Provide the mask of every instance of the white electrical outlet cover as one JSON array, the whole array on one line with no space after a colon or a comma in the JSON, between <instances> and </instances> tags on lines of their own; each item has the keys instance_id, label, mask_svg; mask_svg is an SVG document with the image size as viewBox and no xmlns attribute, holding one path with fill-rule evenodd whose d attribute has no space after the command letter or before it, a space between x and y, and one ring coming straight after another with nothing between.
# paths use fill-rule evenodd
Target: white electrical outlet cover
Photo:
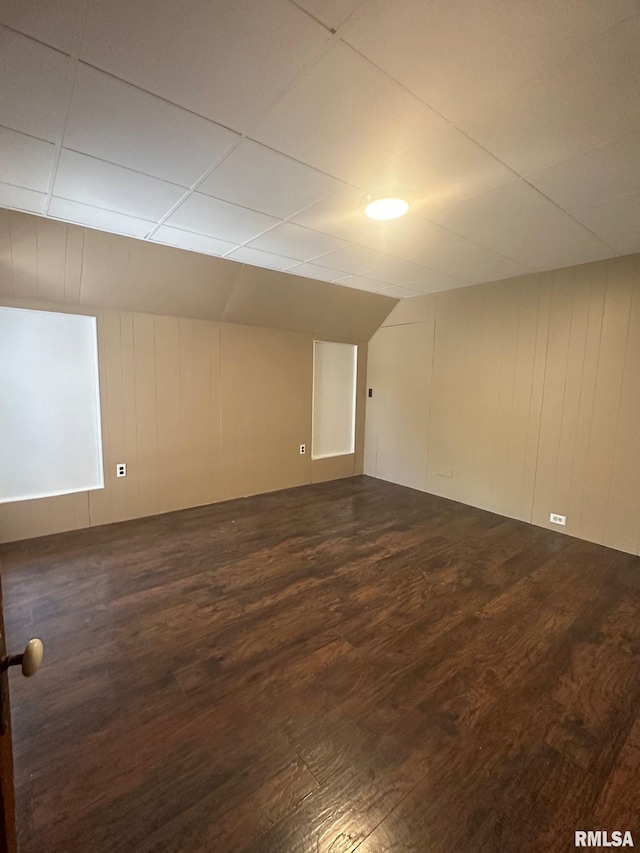
<instances>
[{"instance_id":1,"label":"white electrical outlet cover","mask_svg":"<svg viewBox=\"0 0 640 853\"><path fill-rule=\"evenodd\" d=\"M566 525L566 516L561 515L552 513L550 515L550 523L552 523L564 526Z\"/></svg>"}]
</instances>

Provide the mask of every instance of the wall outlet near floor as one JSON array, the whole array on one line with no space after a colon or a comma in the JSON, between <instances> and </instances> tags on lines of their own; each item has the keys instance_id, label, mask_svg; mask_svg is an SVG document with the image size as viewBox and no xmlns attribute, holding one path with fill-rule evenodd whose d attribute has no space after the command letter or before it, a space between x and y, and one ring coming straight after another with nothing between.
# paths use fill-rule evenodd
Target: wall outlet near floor
<instances>
[{"instance_id":1,"label":"wall outlet near floor","mask_svg":"<svg viewBox=\"0 0 640 853\"><path fill-rule=\"evenodd\" d=\"M552 523L564 526L566 525L566 516L561 515L552 513L550 515L550 523Z\"/></svg>"},{"instance_id":2,"label":"wall outlet near floor","mask_svg":"<svg viewBox=\"0 0 640 853\"><path fill-rule=\"evenodd\" d=\"M305 455L306 453L306 445L304 444L300 444L299 448L300 455Z\"/></svg>"},{"instance_id":3,"label":"wall outlet near floor","mask_svg":"<svg viewBox=\"0 0 640 853\"><path fill-rule=\"evenodd\" d=\"M127 476L126 469L126 464L124 463L120 463L116 465L116 477L118 478Z\"/></svg>"}]
</instances>

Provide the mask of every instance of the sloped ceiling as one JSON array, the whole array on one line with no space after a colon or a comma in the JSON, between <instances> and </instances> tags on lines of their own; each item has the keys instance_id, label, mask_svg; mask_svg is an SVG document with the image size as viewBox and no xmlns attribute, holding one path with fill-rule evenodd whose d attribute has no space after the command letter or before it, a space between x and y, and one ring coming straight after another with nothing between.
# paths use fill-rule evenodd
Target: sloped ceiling
<instances>
[{"instance_id":1,"label":"sloped ceiling","mask_svg":"<svg viewBox=\"0 0 640 853\"><path fill-rule=\"evenodd\" d=\"M396 304L396 299L194 253L54 221L41 217L0 209L0 299L43 302L69 307L107 308L212 320L310 333L318 336L358 341L367 341Z\"/></svg>"},{"instance_id":2,"label":"sloped ceiling","mask_svg":"<svg viewBox=\"0 0 640 853\"><path fill-rule=\"evenodd\" d=\"M4 0L0 9L0 205L233 260L400 298L640 251L640 0L273 0ZM366 194L397 187L412 201L411 213L399 222L375 225L360 210Z\"/></svg>"}]
</instances>

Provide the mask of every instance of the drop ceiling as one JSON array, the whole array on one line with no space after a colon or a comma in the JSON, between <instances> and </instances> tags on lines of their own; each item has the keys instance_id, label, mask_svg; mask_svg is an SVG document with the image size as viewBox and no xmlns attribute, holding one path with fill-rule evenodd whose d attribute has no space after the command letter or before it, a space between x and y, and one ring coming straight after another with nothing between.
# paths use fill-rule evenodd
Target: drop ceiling
<instances>
[{"instance_id":1,"label":"drop ceiling","mask_svg":"<svg viewBox=\"0 0 640 853\"><path fill-rule=\"evenodd\" d=\"M57 0L3 0L0 13L0 205L166 245L402 298L640 251L640 0L303 0ZM400 188L412 202L409 215L395 222L373 223L361 213L365 196L389 188Z\"/></svg>"}]
</instances>

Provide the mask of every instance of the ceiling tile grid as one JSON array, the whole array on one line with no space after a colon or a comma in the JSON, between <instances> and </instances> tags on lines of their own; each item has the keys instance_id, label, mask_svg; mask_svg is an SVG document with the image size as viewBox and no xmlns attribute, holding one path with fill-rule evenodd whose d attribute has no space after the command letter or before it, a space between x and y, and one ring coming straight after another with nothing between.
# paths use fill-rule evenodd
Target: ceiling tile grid
<instances>
[{"instance_id":1,"label":"ceiling tile grid","mask_svg":"<svg viewBox=\"0 0 640 853\"><path fill-rule=\"evenodd\" d=\"M234 243L241 244L277 224L279 220L255 211L198 193L194 193L188 197L166 221L168 225Z\"/></svg>"},{"instance_id":2,"label":"ceiling tile grid","mask_svg":"<svg viewBox=\"0 0 640 853\"><path fill-rule=\"evenodd\" d=\"M340 28L363 1L364 0L296 0L298 6L304 9L311 15L327 27L335 31Z\"/></svg>"},{"instance_id":3,"label":"ceiling tile grid","mask_svg":"<svg viewBox=\"0 0 640 853\"><path fill-rule=\"evenodd\" d=\"M315 258L314 263L320 266L326 266L330 268L343 269L352 274L362 274L390 263L392 259L388 256L369 248L357 245L350 245Z\"/></svg>"},{"instance_id":4,"label":"ceiling tile grid","mask_svg":"<svg viewBox=\"0 0 640 853\"><path fill-rule=\"evenodd\" d=\"M420 0L373 0L360 6L342 33L346 41L451 121L456 121L501 93L515 89L536 73L562 60L567 54L603 34L612 26L638 13L633 0L612 0L604 4L593 0L539 0L535 3L525 0L434 0L428 4Z\"/></svg>"},{"instance_id":5,"label":"ceiling tile grid","mask_svg":"<svg viewBox=\"0 0 640 853\"><path fill-rule=\"evenodd\" d=\"M0 126L0 181L26 189L46 193L48 186L53 160L55 146L51 143Z\"/></svg>"},{"instance_id":6,"label":"ceiling tile grid","mask_svg":"<svg viewBox=\"0 0 640 853\"><path fill-rule=\"evenodd\" d=\"M239 140L239 135L214 123L83 64L79 62L73 97L64 135L64 147L189 188Z\"/></svg>"},{"instance_id":7,"label":"ceiling tile grid","mask_svg":"<svg viewBox=\"0 0 640 853\"><path fill-rule=\"evenodd\" d=\"M80 58L86 63L236 131L243 132L260 116L274 99L325 50L331 33L288 0L216 0L206 3L196 0L135 0L90 0Z\"/></svg>"},{"instance_id":8,"label":"ceiling tile grid","mask_svg":"<svg viewBox=\"0 0 640 853\"><path fill-rule=\"evenodd\" d=\"M566 214L560 214L555 216L542 219L521 227L504 231L488 236L484 240L484 244L493 250L505 256L525 264L530 264L532 258L546 251L550 251L579 243L588 239L592 236L587 229Z\"/></svg>"},{"instance_id":9,"label":"ceiling tile grid","mask_svg":"<svg viewBox=\"0 0 640 853\"><path fill-rule=\"evenodd\" d=\"M266 251L284 256L288 255L300 261L307 261L345 247L344 241L330 235L309 229L291 222L283 222L250 242L252 248Z\"/></svg>"},{"instance_id":10,"label":"ceiling tile grid","mask_svg":"<svg viewBox=\"0 0 640 853\"><path fill-rule=\"evenodd\" d=\"M572 212L580 208L611 200L640 190L640 129L602 147L597 148L527 176L530 182L564 210Z\"/></svg>"},{"instance_id":11,"label":"ceiling tile grid","mask_svg":"<svg viewBox=\"0 0 640 853\"><path fill-rule=\"evenodd\" d=\"M49 208L49 213L51 217L105 231L117 233L133 237L144 238L155 225L151 221L137 218L124 214L66 199L53 196Z\"/></svg>"},{"instance_id":12,"label":"ceiling tile grid","mask_svg":"<svg viewBox=\"0 0 640 853\"><path fill-rule=\"evenodd\" d=\"M85 0L56 0L55 4L48 0L31 0L27 3L23 0L4 0L0 6L0 23L17 32L31 37L64 53L69 53L78 30L79 15Z\"/></svg>"},{"instance_id":13,"label":"ceiling tile grid","mask_svg":"<svg viewBox=\"0 0 640 853\"><path fill-rule=\"evenodd\" d=\"M296 259L284 257L271 253L262 251L249 247L241 247L234 250L225 256L230 260L237 261L251 265L269 269L284 271L299 264Z\"/></svg>"},{"instance_id":14,"label":"ceiling tile grid","mask_svg":"<svg viewBox=\"0 0 640 853\"><path fill-rule=\"evenodd\" d=\"M342 183L327 175L248 139L244 139L200 185L199 192L283 219L288 218L339 190Z\"/></svg>"},{"instance_id":15,"label":"ceiling tile grid","mask_svg":"<svg viewBox=\"0 0 640 853\"><path fill-rule=\"evenodd\" d=\"M53 194L58 197L121 213L155 221L161 216L184 195L184 188L117 165L63 148L53 187Z\"/></svg>"},{"instance_id":16,"label":"ceiling tile grid","mask_svg":"<svg viewBox=\"0 0 640 853\"><path fill-rule=\"evenodd\" d=\"M595 237L591 237L585 240L552 249L547 249L531 259L531 268L538 271L549 270L601 260L611 257L612 253L609 245Z\"/></svg>"},{"instance_id":17,"label":"ceiling tile grid","mask_svg":"<svg viewBox=\"0 0 640 853\"><path fill-rule=\"evenodd\" d=\"M73 64L69 58L61 53L4 27L0 28L0 125L51 142L60 141L64 127L70 79L73 71Z\"/></svg>"},{"instance_id":18,"label":"ceiling tile grid","mask_svg":"<svg viewBox=\"0 0 640 853\"><path fill-rule=\"evenodd\" d=\"M59 0L4 0L0 16L0 205L154 242L402 298L640 250L640 8L637 0L535 0L432 0L269 0L187 0L179 5L170 0ZM395 222L374 223L363 215L366 196L386 190L401 192L412 204L408 216Z\"/></svg>"},{"instance_id":19,"label":"ceiling tile grid","mask_svg":"<svg viewBox=\"0 0 640 853\"><path fill-rule=\"evenodd\" d=\"M47 197L46 193L34 191L23 187L0 182L0 207L21 210L43 215Z\"/></svg>"},{"instance_id":20,"label":"ceiling tile grid","mask_svg":"<svg viewBox=\"0 0 640 853\"><path fill-rule=\"evenodd\" d=\"M155 242L204 254L221 256L237 248L236 244L200 234L187 231L166 225L162 225L154 231L150 239Z\"/></svg>"},{"instance_id":21,"label":"ceiling tile grid","mask_svg":"<svg viewBox=\"0 0 640 853\"><path fill-rule=\"evenodd\" d=\"M640 87L638 83L638 69L640 65L640 20L637 16L615 26L600 39L590 43L574 55L530 80L526 84L481 110L475 110L460 122L460 128L521 174L526 175L608 143L640 126Z\"/></svg>"},{"instance_id":22,"label":"ceiling tile grid","mask_svg":"<svg viewBox=\"0 0 640 853\"><path fill-rule=\"evenodd\" d=\"M341 283L346 276L345 270L336 270L326 267L322 267L312 263L299 263L287 269L286 271L293 274L323 281Z\"/></svg>"}]
</instances>

